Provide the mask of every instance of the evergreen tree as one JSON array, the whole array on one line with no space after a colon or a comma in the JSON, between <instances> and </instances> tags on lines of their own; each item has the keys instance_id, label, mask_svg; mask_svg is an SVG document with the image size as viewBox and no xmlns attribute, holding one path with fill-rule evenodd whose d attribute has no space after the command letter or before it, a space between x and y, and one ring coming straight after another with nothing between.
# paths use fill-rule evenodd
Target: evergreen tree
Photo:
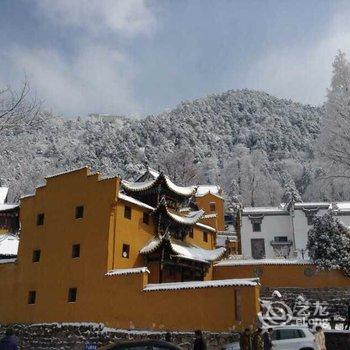
<instances>
[{"instance_id":1,"label":"evergreen tree","mask_svg":"<svg viewBox=\"0 0 350 350\"><path fill-rule=\"evenodd\" d=\"M309 230L307 247L311 260L321 269L327 270L334 269L342 269L346 274L350 274L350 235L348 230L339 220L332 211L329 211L322 216L316 216L313 223L313 227Z\"/></svg>"},{"instance_id":2,"label":"evergreen tree","mask_svg":"<svg viewBox=\"0 0 350 350\"><path fill-rule=\"evenodd\" d=\"M290 175L284 171L283 170L282 175L284 187L284 192L282 197L282 201L285 203L296 202L302 202L302 199L294 181Z\"/></svg>"},{"instance_id":3,"label":"evergreen tree","mask_svg":"<svg viewBox=\"0 0 350 350\"><path fill-rule=\"evenodd\" d=\"M326 115L323 121L321 129L321 134L318 140L318 145L317 149L324 162L324 168L327 169L327 175L331 178L346 178L350 179L350 93L350 65L344 53L339 51L333 63L333 75L330 88L327 95L327 101L325 105L326 111Z\"/></svg>"}]
</instances>

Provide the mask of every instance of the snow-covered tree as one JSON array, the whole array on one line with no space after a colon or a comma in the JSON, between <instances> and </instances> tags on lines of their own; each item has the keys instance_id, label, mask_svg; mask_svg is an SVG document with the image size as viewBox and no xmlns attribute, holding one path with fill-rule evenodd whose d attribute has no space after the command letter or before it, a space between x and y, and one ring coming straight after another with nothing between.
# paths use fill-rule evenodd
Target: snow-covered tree
<instances>
[{"instance_id":1,"label":"snow-covered tree","mask_svg":"<svg viewBox=\"0 0 350 350\"><path fill-rule=\"evenodd\" d=\"M275 204L280 200L281 194L281 187L277 180L273 178L271 167L267 155L262 150L255 150L251 151L242 144L238 144L234 149L232 160L224 165L220 178L220 183L226 193L230 193L232 197L236 196L243 204L252 206L261 205L271 205Z\"/></svg>"},{"instance_id":2,"label":"snow-covered tree","mask_svg":"<svg viewBox=\"0 0 350 350\"><path fill-rule=\"evenodd\" d=\"M350 236L349 231L338 219L333 212L329 211L322 216L316 216L313 222L313 227L309 230L307 247L311 260L321 269L327 270L334 269L342 269L346 274L350 274Z\"/></svg>"},{"instance_id":3,"label":"snow-covered tree","mask_svg":"<svg viewBox=\"0 0 350 350\"><path fill-rule=\"evenodd\" d=\"M182 148L175 150L172 152L166 152L164 151L159 154L158 161L158 168L171 178L175 183L182 185L190 185L197 184L199 176L198 171L198 167L195 163L195 158L192 151L186 147L182 147Z\"/></svg>"},{"instance_id":4,"label":"snow-covered tree","mask_svg":"<svg viewBox=\"0 0 350 350\"><path fill-rule=\"evenodd\" d=\"M282 197L282 201L285 203L287 203L294 202L294 203L298 202L302 202L302 199L300 194L296 187L295 183L291 177L288 177L288 179L284 184L284 192Z\"/></svg>"},{"instance_id":5,"label":"snow-covered tree","mask_svg":"<svg viewBox=\"0 0 350 350\"><path fill-rule=\"evenodd\" d=\"M320 136L318 140L318 153L325 162L324 167L327 171L328 178L341 178L350 179L350 65L346 58L345 53L339 51L333 63L333 75L330 88L327 95L327 101L325 105L326 110L326 114L323 120Z\"/></svg>"},{"instance_id":6,"label":"snow-covered tree","mask_svg":"<svg viewBox=\"0 0 350 350\"><path fill-rule=\"evenodd\" d=\"M11 189L11 198L18 198L21 194L32 193L34 189L47 175L85 165L91 165L93 169L103 171L103 175L120 175L127 178L137 175L145 162L157 170L160 163L169 164L169 177L175 175L174 181L181 183L220 183L226 192L238 197L246 205L275 205L280 201L282 193L282 182L279 174L285 168L295 182L299 191L303 182L299 181L302 168L310 163L313 145L318 135L320 122L324 109L316 107L307 106L287 100L277 98L262 92L242 90L229 91L182 103L171 111L137 120L127 118L121 123L95 121L87 118L69 119L57 117L47 114L35 124L25 125L20 135L9 130L1 134L1 139L6 145L6 150L0 153L0 177ZM183 176L184 162L196 168L199 180L191 179L192 175ZM182 158L182 149L190 153L190 162ZM346 195L345 188L338 193ZM168 172L164 165L163 171Z\"/></svg>"}]
</instances>

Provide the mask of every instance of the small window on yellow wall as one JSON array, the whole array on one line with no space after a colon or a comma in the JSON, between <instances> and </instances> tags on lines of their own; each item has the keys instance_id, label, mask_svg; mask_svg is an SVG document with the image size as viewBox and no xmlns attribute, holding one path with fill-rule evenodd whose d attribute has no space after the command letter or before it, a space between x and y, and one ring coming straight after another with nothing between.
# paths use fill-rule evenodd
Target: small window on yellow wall
<instances>
[{"instance_id":1,"label":"small window on yellow wall","mask_svg":"<svg viewBox=\"0 0 350 350\"><path fill-rule=\"evenodd\" d=\"M28 304L35 304L36 300L36 291L29 291L28 294Z\"/></svg>"},{"instance_id":2,"label":"small window on yellow wall","mask_svg":"<svg viewBox=\"0 0 350 350\"><path fill-rule=\"evenodd\" d=\"M210 205L210 210L211 212L215 212L216 210L215 202L211 202Z\"/></svg>"},{"instance_id":3,"label":"small window on yellow wall","mask_svg":"<svg viewBox=\"0 0 350 350\"><path fill-rule=\"evenodd\" d=\"M69 288L68 293L68 302L76 302L77 296L77 288Z\"/></svg>"},{"instance_id":4,"label":"small window on yellow wall","mask_svg":"<svg viewBox=\"0 0 350 350\"><path fill-rule=\"evenodd\" d=\"M72 245L72 258L76 258L80 257L80 244L76 244Z\"/></svg>"},{"instance_id":5,"label":"small window on yellow wall","mask_svg":"<svg viewBox=\"0 0 350 350\"><path fill-rule=\"evenodd\" d=\"M75 213L75 217L76 219L83 218L84 212L84 206L82 205L78 206L76 206Z\"/></svg>"},{"instance_id":6,"label":"small window on yellow wall","mask_svg":"<svg viewBox=\"0 0 350 350\"><path fill-rule=\"evenodd\" d=\"M123 244L122 251L122 257L125 258L129 258L130 248L131 247L127 244Z\"/></svg>"},{"instance_id":7,"label":"small window on yellow wall","mask_svg":"<svg viewBox=\"0 0 350 350\"><path fill-rule=\"evenodd\" d=\"M208 242L208 233L207 232L203 232L203 240L204 242Z\"/></svg>"},{"instance_id":8,"label":"small window on yellow wall","mask_svg":"<svg viewBox=\"0 0 350 350\"><path fill-rule=\"evenodd\" d=\"M131 219L131 207L127 206L125 206L124 211L124 217L128 219Z\"/></svg>"},{"instance_id":9,"label":"small window on yellow wall","mask_svg":"<svg viewBox=\"0 0 350 350\"><path fill-rule=\"evenodd\" d=\"M194 236L193 228L191 228L189 232L189 237L191 238L195 237Z\"/></svg>"},{"instance_id":10,"label":"small window on yellow wall","mask_svg":"<svg viewBox=\"0 0 350 350\"><path fill-rule=\"evenodd\" d=\"M37 226L45 225L44 224L44 213L41 213L37 214Z\"/></svg>"},{"instance_id":11,"label":"small window on yellow wall","mask_svg":"<svg viewBox=\"0 0 350 350\"><path fill-rule=\"evenodd\" d=\"M145 212L143 214L143 223L148 225L149 223L149 214Z\"/></svg>"},{"instance_id":12,"label":"small window on yellow wall","mask_svg":"<svg viewBox=\"0 0 350 350\"><path fill-rule=\"evenodd\" d=\"M36 249L38 250L34 250L33 253L32 258L32 262L38 262L40 261L41 251L40 249Z\"/></svg>"}]
</instances>

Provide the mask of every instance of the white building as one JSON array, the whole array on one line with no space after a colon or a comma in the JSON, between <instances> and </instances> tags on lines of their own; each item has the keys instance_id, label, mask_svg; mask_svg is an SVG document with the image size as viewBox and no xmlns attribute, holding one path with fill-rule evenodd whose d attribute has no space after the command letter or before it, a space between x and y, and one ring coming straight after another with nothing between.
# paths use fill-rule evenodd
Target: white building
<instances>
[{"instance_id":1,"label":"white building","mask_svg":"<svg viewBox=\"0 0 350 350\"><path fill-rule=\"evenodd\" d=\"M328 203L323 202L317 203L311 203L303 202L286 205L284 203L277 207L247 207L242 210L241 238L242 254L245 259L277 258L308 258L306 248L308 232L312 225L313 217L322 215L329 209L333 209L340 219L346 226L350 226L350 202Z\"/></svg>"}]
</instances>

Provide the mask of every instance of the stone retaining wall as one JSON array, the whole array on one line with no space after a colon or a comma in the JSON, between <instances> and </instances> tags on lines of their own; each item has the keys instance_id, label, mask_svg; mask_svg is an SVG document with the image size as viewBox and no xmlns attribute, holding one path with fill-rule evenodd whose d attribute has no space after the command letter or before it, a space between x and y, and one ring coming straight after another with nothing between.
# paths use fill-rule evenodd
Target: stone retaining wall
<instances>
[{"instance_id":1,"label":"stone retaining wall","mask_svg":"<svg viewBox=\"0 0 350 350\"><path fill-rule=\"evenodd\" d=\"M349 288L280 288L274 288L262 287L260 293L260 297L264 300L270 300L273 292L277 289L282 295L283 300L290 306L293 306L298 296L301 295L308 300L313 304L317 301L326 302L328 305L327 309L330 315L337 315L346 317L347 311L347 306L350 301L350 285Z\"/></svg>"},{"instance_id":2,"label":"stone retaining wall","mask_svg":"<svg viewBox=\"0 0 350 350\"><path fill-rule=\"evenodd\" d=\"M330 332L325 332L326 340L326 345L327 349L332 350L349 350L350 348L350 334L348 331L347 333L343 332L329 331Z\"/></svg>"},{"instance_id":3,"label":"stone retaining wall","mask_svg":"<svg viewBox=\"0 0 350 350\"><path fill-rule=\"evenodd\" d=\"M83 350L87 344L93 344L101 346L121 340L154 339L164 339L166 332L125 330L118 330L105 327L103 324L86 323L78 324L72 323L58 324L55 323L51 324L23 325L18 324L12 325L18 339L21 350ZM327 349L336 350L350 350L350 332L337 332L330 331L326 333ZM240 336L236 333L205 333L205 337L209 345L209 349L222 349L222 345L232 342L237 341ZM194 333L186 333L174 332L172 335L172 342L181 346L184 350L193 348ZM4 325L0 325L0 337L2 337L6 328Z\"/></svg>"},{"instance_id":4,"label":"stone retaining wall","mask_svg":"<svg viewBox=\"0 0 350 350\"><path fill-rule=\"evenodd\" d=\"M52 324L43 324L25 325L19 324L11 325L15 332L21 349L30 350L58 349L63 350L83 350L87 344L94 344L98 346L106 345L121 340L154 339L165 339L165 332L149 331L123 330L118 330L105 327L103 324L85 323L78 324L74 323L67 323L59 324L54 323ZM210 349L221 349L223 345L237 340L240 336L236 333L205 333L205 337L208 343ZM189 332L187 333L174 332L172 335L172 343L180 345L184 349L193 349L194 334ZM2 337L6 328L4 325L0 325L0 337Z\"/></svg>"}]
</instances>

